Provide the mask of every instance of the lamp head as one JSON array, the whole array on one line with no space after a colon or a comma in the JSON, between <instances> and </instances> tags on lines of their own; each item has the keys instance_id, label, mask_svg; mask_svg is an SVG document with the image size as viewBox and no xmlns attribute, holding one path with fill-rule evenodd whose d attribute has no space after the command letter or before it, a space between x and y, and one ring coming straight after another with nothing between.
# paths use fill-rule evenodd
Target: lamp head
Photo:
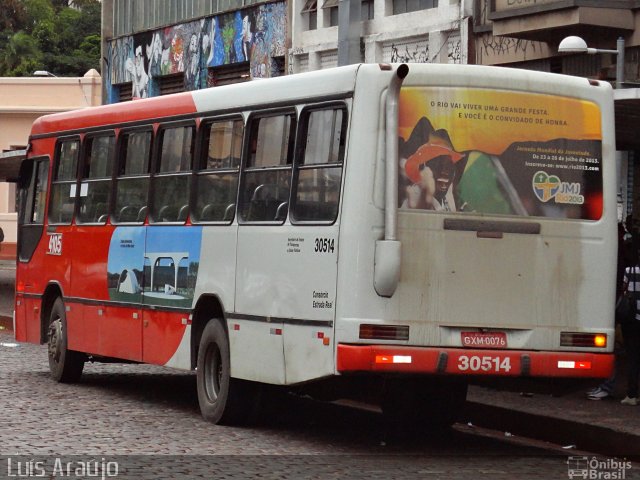
<instances>
[{"instance_id":1,"label":"lamp head","mask_svg":"<svg viewBox=\"0 0 640 480\"><path fill-rule=\"evenodd\" d=\"M38 70L33 73L33 76L38 77L55 77L57 76L45 70Z\"/></svg>"},{"instance_id":2,"label":"lamp head","mask_svg":"<svg viewBox=\"0 0 640 480\"><path fill-rule=\"evenodd\" d=\"M590 53L586 43L583 39L577 36L570 36L563 39L560 43L558 47L558 53Z\"/></svg>"}]
</instances>

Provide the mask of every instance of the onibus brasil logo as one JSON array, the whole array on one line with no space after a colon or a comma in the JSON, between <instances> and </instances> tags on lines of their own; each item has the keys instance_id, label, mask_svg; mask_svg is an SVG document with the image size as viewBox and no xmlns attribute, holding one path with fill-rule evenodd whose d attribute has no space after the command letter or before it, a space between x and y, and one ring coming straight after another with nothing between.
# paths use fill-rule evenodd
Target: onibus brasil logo
<instances>
[{"instance_id":1,"label":"onibus brasil logo","mask_svg":"<svg viewBox=\"0 0 640 480\"><path fill-rule=\"evenodd\" d=\"M544 171L537 171L532 178L532 185L534 193L539 200L545 203L553 199L557 204L584 204L584 197L581 193L581 187L580 183L575 183L563 182L557 175L550 175Z\"/></svg>"}]
</instances>

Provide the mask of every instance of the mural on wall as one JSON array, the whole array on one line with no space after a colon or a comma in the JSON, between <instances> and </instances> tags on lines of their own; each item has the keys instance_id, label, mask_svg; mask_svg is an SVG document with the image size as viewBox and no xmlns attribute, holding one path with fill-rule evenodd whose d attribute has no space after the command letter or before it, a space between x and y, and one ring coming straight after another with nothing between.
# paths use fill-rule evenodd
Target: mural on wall
<instances>
[{"instance_id":1,"label":"mural on wall","mask_svg":"<svg viewBox=\"0 0 640 480\"><path fill-rule=\"evenodd\" d=\"M111 85L107 86L109 104L118 101L111 86L131 82L133 98L145 98L159 95L159 80L161 76L184 72L184 90L192 90L212 86L212 79L207 76L207 68L245 62L249 62L251 78L265 78L279 75L283 68L282 56L286 53L285 43L286 35L286 3L272 3L166 28L129 37L119 38L108 43L109 54L108 75Z\"/></svg>"}]
</instances>

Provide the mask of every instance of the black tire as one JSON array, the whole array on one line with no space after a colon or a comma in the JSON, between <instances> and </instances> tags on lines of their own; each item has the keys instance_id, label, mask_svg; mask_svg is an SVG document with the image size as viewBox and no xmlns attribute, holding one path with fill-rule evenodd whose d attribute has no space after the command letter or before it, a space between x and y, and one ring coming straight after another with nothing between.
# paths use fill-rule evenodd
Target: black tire
<instances>
[{"instance_id":1,"label":"black tire","mask_svg":"<svg viewBox=\"0 0 640 480\"><path fill-rule=\"evenodd\" d=\"M428 431L435 431L447 428L457 421L463 410L466 401L467 383L456 379L425 379L411 378L407 379L395 378L386 380L385 385L382 407L385 423L389 432L402 432L412 434L419 434Z\"/></svg>"},{"instance_id":2,"label":"black tire","mask_svg":"<svg viewBox=\"0 0 640 480\"><path fill-rule=\"evenodd\" d=\"M84 354L74 351L68 349L67 326L65 309L64 304L61 298L57 298L54 303L51 309L47 332L48 353L50 372L53 379L61 383L73 383L78 381L81 376L86 358Z\"/></svg>"},{"instance_id":3,"label":"black tire","mask_svg":"<svg viewBox=\"0 0 640 480\"><path fill-rule=\"evenodd\" d=\"M213 319L208 322L203 331L199 345L197 361L197 387L198 399L202 416L208 421L216 424L227 425L237 425L246 424L252 417L259 402L259 391L255 383L230 377L230 357L228 336L220 320Z\"/></svg>"}]
</instances>

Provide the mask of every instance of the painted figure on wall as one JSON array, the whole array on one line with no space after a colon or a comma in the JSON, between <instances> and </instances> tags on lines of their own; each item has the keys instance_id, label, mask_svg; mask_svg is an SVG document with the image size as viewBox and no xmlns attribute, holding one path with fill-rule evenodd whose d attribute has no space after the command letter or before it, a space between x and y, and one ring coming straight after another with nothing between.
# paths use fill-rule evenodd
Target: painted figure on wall
<instances>
[{"instance_id":1,"label":"painted figure on wall","mask_svg":"<svg viewBox=\"0 0 640 480\"><path fill-rule=\"evenodd\" d=\"M126 68L132 76L132 98L148 98L148 86L149 78L145 70L144 62L144 58L141 45L137 45L135 52L134 60L128 59L127 61Z\"/></svg>"},{"instance_id":2,"label":"painted figure on wall","mask_svg":"<svg viewBox=\"0 0 640 480\"><path fill-rule=\"evenodd\" d=\"M194 32L190 35L188 47L184 60L184 85L186 90L192 90L196 89L196 82L199 64L199 40L198 35Z\"/></svg>"}]
</instances>

